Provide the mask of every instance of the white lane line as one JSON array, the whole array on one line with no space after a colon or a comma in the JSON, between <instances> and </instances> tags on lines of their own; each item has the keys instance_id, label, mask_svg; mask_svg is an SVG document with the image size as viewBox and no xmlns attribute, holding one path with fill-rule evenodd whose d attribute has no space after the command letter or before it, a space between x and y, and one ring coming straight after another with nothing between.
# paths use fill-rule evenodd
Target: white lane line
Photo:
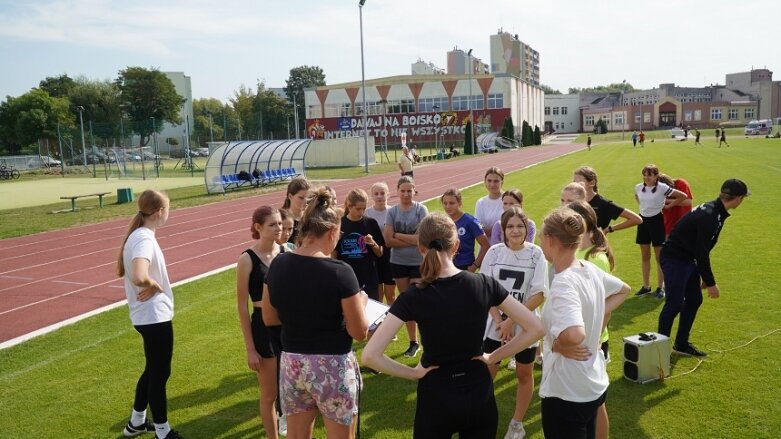
<instances>
[{"instance_id":1,"label":"white lane line","mask_svg":"<svg viewBox=\"0 0 781 439\"><path fill-rule=\"evenodd\" d=\"M89 283L83 282L68 281L60 280L54 280L51 282L68 284L77 285L89 285Z\"/></svg>"},{"instance_id":2,"label":"white lane line","mask_svg":"<svg viewBox=\"0 0 781 439\"><path fill-rule=\"evenodd\" d=\"M35 337L55 331L63 327L102 313L122 306L126 304L128 300L121 300L121 301L111 304L102 307L79 315L20 336L0 343L0 350L14 346L29 340ZM229 265L216 269L176 282L171 285L173 288L213 275L235 268L236 262Z\"/></svg>"},{"instance_id":3,"label":"white lane line","mask_svg":"<svg viewBox=\"0 0 781 439\"><path fill-rule=\"evenodd\" d=\"M34 278L30 277L20 276L4 275L0 275L0 277L9 278L9 279L28 280L34 280Z\"/></svg>"}]
</instances>

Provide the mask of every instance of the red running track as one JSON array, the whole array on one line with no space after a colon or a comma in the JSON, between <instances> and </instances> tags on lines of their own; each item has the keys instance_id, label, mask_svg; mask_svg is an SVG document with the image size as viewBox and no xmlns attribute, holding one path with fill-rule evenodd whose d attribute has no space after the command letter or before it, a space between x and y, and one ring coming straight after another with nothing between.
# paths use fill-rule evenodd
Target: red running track
<instances>
[{"instance_id":1,"label":"red running track","mask_svg":"<svg viewBox=\"0 0 781 439\"><path fill-rule=\"evenodd\" d=\"M77 227L0 241L0 344L13 341L33 332L98 309L123 301L125 297L122 281L114 275L118 247L127 229L129 218L97 224ZM171 211L168 223L157 232L157 237L166 257L171 283L178 282L235 263L240 253L250 245L249 220L252 211L259 205L281 205L283 194L277 192ZM464 187L482 182L485 169L497 165L507 173L578 150L582 145L563 144L529 148L450 162L442 162L416 167L415 176L419 201L439 196L449 187ZM354 187L369 188L375 181L386 181L393 190L398 173L388 173L329 183L341 198Z\"/></svg>"}]
</instances>

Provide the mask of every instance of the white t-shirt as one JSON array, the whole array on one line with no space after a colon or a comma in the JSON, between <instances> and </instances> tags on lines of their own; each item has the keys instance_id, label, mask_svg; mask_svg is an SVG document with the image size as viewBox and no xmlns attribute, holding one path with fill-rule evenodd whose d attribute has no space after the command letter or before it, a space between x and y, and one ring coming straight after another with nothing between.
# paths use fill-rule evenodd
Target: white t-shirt
<instances>
[{"instance_id":1,"label":"white t-shirt","mask_svg":"<svg viewBox=\"0 0 781 439\"><path fill-rule=\"evenodd\" d=\"M123 250L123 261L125 268L124 284L132 323L136 326L164 322L172 320L174 312L174 300L166 268L164 256L155 238L153 231L145 227L141 227L132 232L129 236ZM137 294L144 289L136 286L131 282L129 273L132 268L132 260L139 258L150 260L149 276L159 284L162 290L144 302L137 300Z\"/></svg>"},{"instance_id":2,"label":"white t-shirt","mask_svg":"<svg viewBox=\"0 0 781 439\"><path fill-rule=\"evenodd\" d=\"M541 397L554 397L573 402L589 402L595 400L605 392L609 384L605 359L600 349L600 341L605 308L605 299L621 290L624 282L610 274L606 273L590 262L579 260L581 267L570 268L555 274L541 314L546 333L544 339L543 371L539 393ZM585 328L586 337L583 343L592 354L588 360L580 361L569 359L551 351L554 341L562 331L573 326L581 326Z\"/></svg>"},{"instance_id":3,"label":"white t-shirt","mask_svg":"<svg viewBox=\"0 0 781 439\"><path fill-rule=\"evenodd\" d=\"M380 230L383 230L385 224L387 219L387 212L391 206L386 205L386 209L381 211L377 210L373 207L368 207L365 211L365 215L370 217L374 219L378 223Z\"/></svg>"},{"instance_id":4,"label":"white t-shirt","mask_svg":"<svg viewBox=\"0 0 781 439\"><path fill-rule=\"evenodd\" d=\"M513 251L503 243L496 244L490 247L484 258L480 268L480 272L497 280L517 300L523 304L527 303L534 295L547 292L547 264L540 246L527 242L521 250ZM497 341L501 341L494 319L489 315L487 322L485 337ZM520 325L515 325L514 334L518 333L521 329ZM528 347L536 346L536 341Z\"/></svg>"},{"instance_id":5,"label":"white t-shirt","mask_svg":"<svg viewBox=\"0 0 781 439\"><path fill-rule=\"evenodd\" d=\"M475 212L474 216L476 217L484 229L492 228L496 221L500 220L502 214L504 210L501 196L494 200L487 195L477 200L475 207Z\"/></svg>"},{"instance_id":6,"label":"white t-shirt","mask_svg":"<svg viewBox=\"0 0 781 439\"><path fill-rule=\"evenodd\" d=\"M656 189L654 192L652 187L645 187L645 191L643 191L644 185L640 183L636 185L635 190L639 203L639 212L642 217L652 217L658 215L664 207L666 198L672 193L673 189L664 183L658 181Z\"/></svg>"}]
</instances>

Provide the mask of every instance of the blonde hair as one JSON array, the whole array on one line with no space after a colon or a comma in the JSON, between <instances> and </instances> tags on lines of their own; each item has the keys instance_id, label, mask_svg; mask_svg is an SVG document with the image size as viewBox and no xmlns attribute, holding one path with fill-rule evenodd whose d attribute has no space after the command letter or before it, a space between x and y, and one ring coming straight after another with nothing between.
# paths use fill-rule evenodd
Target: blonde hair
<instances>
[{"instance_id":1,"label":"blonde hair","mask_svg":"<svg viewBox=\"0 0 781 439\"><path fill-rule=\"evenodd\" d=\"M433 212L424 218L420 223L418 227L418 241L420 245L428 249L420 266L421 279L417 284L418 288L424 288L433 282L438 276L442 268L439 256L440 250L451 254L458 240L455 223L445 214L441 212Z\"/></svg>"},{"instance_id":2,"label":"blonde hair","mask_svg":"<svg viewBox=\"0 0 781 439\"><path fill-rule=\"evenodd\" d=\"M349 213L349 208L355 206L358 202L368 203L368 196L364 190L359 188L355 188L349 192L345 199L344 206L344 216L347 216Z\"/></svg>"},{"instance_id":3,"label":"blonde hair","mask_svg":"<svg viewBox=\"0 0 781 439\"><path fill-rule=\"evenodd\" d=\"M299 241L306 237L313 237L318 238L339 226L341 221L341 209L333 205L333 197L329 190L324 187L321 187L312 192L307 200L307 206L304 212L300 225L300 232Z\"/></svg>"},{"instance_id":4,"label":"blonde hair","mask_svg":"<svg viewBox=\"0 0 781 439\"><path fill-rule=\"evenodd\" d=\"M451 196L455 198L458 204L461 205L462 203L462 196L460 190L454 187L445 191L441 197L440 196L440 201L444 203L444 198L447 196Z\"/></svg>"},{"instance_id":5,"label":"blonde hair","mask_svg":"<svg viewBox=\"0 0 781 439\"><path fill-rule=\"evenodd\" d=\"M573 194L577 198L580 200L585 200L586 196L586 192L584 187L580 183L571 182L565 186L562 190L562 192L569 192Z\"/></svg>"},{"instance_id":6,"label":"blonde hair","mask_svg":"<svg viewBox=\"0 0 781 439\"><path fill-rule=\"evenodd\" d=\"M389 188L386 182L375 182L371 187L371 192L374 192L375 188L379 188L384 189L387 194L389 192Z\"/></svg>"},{"instance_id":7,"label":"blonde hair","mask_svg":"<svg viewBox=\"0 0 781 439\"><path fill-rule=\"evenodd\" d=\"M583 217L569 207L561 207L554 210L545 217L542 232L544 234L553 237L557 240L566 248L576 249L580 243L581 236L586 230L586 226Z\"/></svg>"},{"instance_id":8,"label":"blonde hair","mask_svg":"<svg viewBox=\"0 0 781 439\"><path fill-rule=\"evenodd\" d=\"M162 192L152 189L147 189L139 196L137 204L138 210L134 217L132 218L125 236L119 251L117 262L116 273L118 277L123 277L126 271L124 264L124 247L130 235L137 229L143 226L145 218L155 214L163 208L169 200L167 196Z\"/></svg>"}]
</instances>

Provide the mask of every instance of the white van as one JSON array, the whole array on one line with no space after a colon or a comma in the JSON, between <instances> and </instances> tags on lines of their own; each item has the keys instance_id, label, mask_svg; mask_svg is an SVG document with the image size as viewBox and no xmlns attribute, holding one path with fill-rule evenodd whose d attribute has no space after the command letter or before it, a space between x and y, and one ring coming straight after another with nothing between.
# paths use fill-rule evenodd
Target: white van
<instances>
[{"instance_id":1,"label":"white van","mask_svg":"<svg viewBox=\"0 0 781 439\"><path fill-rule=\"evenodd\" d=\"M745 135L766 135L772 132L773 127L773 123L771 119L765 119L763 120L753 120L748 123L745 127L744 132Z\"/></svg>"}]
</instances>

